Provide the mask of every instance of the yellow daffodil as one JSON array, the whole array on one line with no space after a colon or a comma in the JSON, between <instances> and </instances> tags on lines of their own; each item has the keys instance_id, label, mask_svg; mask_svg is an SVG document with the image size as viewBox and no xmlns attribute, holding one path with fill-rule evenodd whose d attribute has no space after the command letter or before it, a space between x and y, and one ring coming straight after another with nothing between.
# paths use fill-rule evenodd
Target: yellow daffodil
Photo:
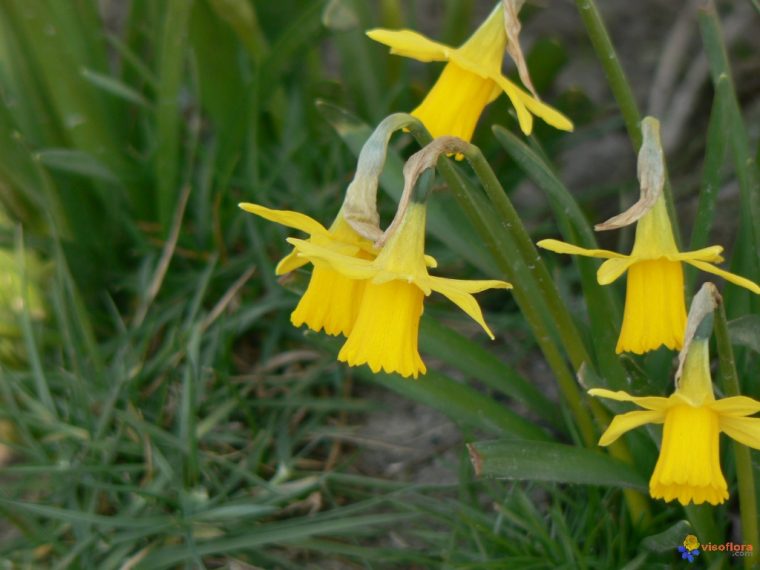
<instances>
[{"instance_id":1,"label":"yellow daffodil","mask_svg":"<svg viewBox=\"0 0 760 570\"><path fill-rule=\"evenodd\" d=\"M302 258L312 262L316 268L339 273L347 280L366 283L353 327L337 358L353 366L366 364L375 372L382 370L415 377L427 371L418 351L418 332L424 297L436 291L447 297L481 325L489 336L493 337L472 294L491 288L511 288L507 282L492 280L479 280L473 281L450 279L428 275L426 259L424 252L426 208L423 204L413 202L374 260L353 256L311 240L288 239Z\"/></svg>"},{"instance_id":2,"label":"yellow daffodil","mask_svg":"<svg viewBox=\"0 0 760 570\"><path fill-rule=\"evenodd\" d=\"M659 126L654 119L648 118L642 124L645 141L639 159L639 174L642 184L642 196L639 202L626 212L603 224L598 225L596 229L613 229L637 221L634 245L629 255L602 249L587 249L553 239L540 240L536 245L554 252L608 259L598 268L597 279L600 285L609 285L627 271L627 285L624 315L616 352L630 352L641 354L658 348L663 345L673 350L679 350L683 344L686 315L684 293L683 262L687 263L703 271L720 276L727 280L760 295L760 286L747 279L728 272L712 264L723 262L722 246L715 245L694 251L680 252L677 248L662 189L664 170L659 142Z\"/></svg>"},{"instance_id":3,"label":"yellow daffodil","mask_svg":"<svg viewBox=\"0 0 760 570\"><path fill-rule=\"evenodd\" d=\"M508 39L505 27L503 8L501 2L470 38L458 49L431 40L411 30L396 30L374 29L367 32L369 38L391 47L391 53L425 62L438 61L447 62L439 78L424 100L411 114L422 121L433 137L451 135L470 141L477 122L484 108L504 91L515 108L520 126L524 133L531 134L534 114L560 130L572 131L573 126L569 119L556 110L537 99L505 77L501 71L504 54Z\"/></svg>"},{"instance_id":4,"label":"yellow daffodil","mask_svg":"<svg viewBox=\"0 0 760 570\"><path fill-rule=\"evenodd\" d=\"M728 486L720 468L719 435L721 431L738 442L760 450L760 418L747 417L760 411L760 402L742 395L715 400L709 369L708 341L704 339L693 342L685 360L679 385L671 397L634 397L625 392L596 389L589 390L590 395L621 401L629 401L645 409L616 416L599 441L599 445L608 446L628 431L648 423L664 424L660 454L649 484L650 496L670 501L677 499L682 505L707 502L714 505L724 502L728 497Z\"/></svg>"},{"instance_id":5,"label":"yellow daffodil","mask_svg":"<svg viewBox=\"0 0 760 570\"><path fill-rule=\"evenodd\" d=\"M314 267L308 286L298 305L291 315L291 323L297 327L305 324L308 328L318 332L322 330L331 335L349 335L354 326L364 289L364 282L349 278L327 266L321 265ZM375 256L375 249L370 241L360 236L347 222L340 212L329 229L310 217L296 211L274 210L255 204L242 203L238 205L244 210L266 219L309 234L308 242L330 251L337 252L349 258L372 260ZM281 275L292 271L308 263L308 260L298 255L295 250L277 264L276 274Z\"/></svg>"}]
</instances>

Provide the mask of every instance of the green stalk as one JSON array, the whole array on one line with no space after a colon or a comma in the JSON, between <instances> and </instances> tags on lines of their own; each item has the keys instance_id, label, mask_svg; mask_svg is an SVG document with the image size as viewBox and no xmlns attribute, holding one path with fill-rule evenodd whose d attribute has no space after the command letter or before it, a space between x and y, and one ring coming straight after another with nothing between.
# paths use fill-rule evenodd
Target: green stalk
<instances>
[{"instance_id":1,"label":"green stalk","mask_svg":"<svg viewBox=\"0 0 760 570\"><path fill-rule=\"evenodd\" d=\"M478 148L471 145L472 150L465 155L478 176L490 199L500 216L510 229L517 246L517 253L527 260L534 260L530 267L540 292L548 304L564 345L577 372L584 363L589 367L593 366L570 315L560 298L547 269L536 249L519 216L486 159ZM582 404L583 398L578 389L575 376L569 373L561 356L553 343L549 341L549 347L541 347L556 376L560 390L570 406L584 438L588 437L588 425L593 423ZM651 520L647 500L642 494L627 488L624 493L634 523ZM633 466L633 457L624 442L618 442L608 450L612 456ZM591 401L591 411L601 426L609 422L609 415L598 403ZM520 288L516 287L512 292L518 298ZM513 275L511 279L518 281L521 276ZM537 331L537 340L542 341L541 334ZM509 259L513 256L508 254L506 266ZM592 446L597 441L594 435Z\"/></svg>"},{"instance_id":2,"label":"green stalk","mask_svg":"<svg viewBox=\"0 0 760 570\"><path fill-rule=\"evenodd\" d=\"M575 0L578 10L592 44L605 74L614 97L621 111L628 134L636 153L642 145L642 135L640 127L641 115L632 90L618 57L598 8L594 0ZM681 245L680 231L677 217L675 212L673 195L669 180L666 175L664 191L669 216L672 223L677 245Z\"/></svg>"},{"instance_id":3,"label":"green stalk","mask_svg":"<svg viewBox=\"0 0 760 570\"><path fill-rule=\"evenodd\" d=\"M732 150L741 197L740 229L742 237L739 241L739 255L741 259L740 272L751 278L756 278L760 263L760 233L756 226L756 220L760 219L760 177L754 157L751 152L748 135L734 87L730 65L717 12L713 3L709 1L704 7L700 8L698 17L713 82L716 91L721 88L721 83L726 83L727 98L725 113L729 145ZM752 296L753 307L757 310L760 304L756 297Z\"/></svg>"},{"instance_id":4,"label":"green stalk","mask_svg":"<svg viewBox=\"0 0 760 570\"><path fill-rule=\"evenodd\" d=\"M760 543L760 535L758 529L758 520L757 501L752 463L749 450L744 444L732 441L738 482L740 511L742 526L743 541L757 548ZM715 313L715 332L720 368L720 376L723 389L726 396L737 396L741 394L739 381L729 335L724 304L721 302ZM745 558L745 568L751 568L753 564L753 558Z\"/></svg>"},{"instance_id":5,"label":"green stalk","mask_svg":"<svg viewBox=\"0 0 760 570\"><path fill-rule=\"evenodd\" d=\"M446 180L459 205L484 240L500 271L509 281L517 285L512 291L521 311L533 329L536 340L557 379L560 390L574 417L585 445L592 448L596 443L596 431L590 416L583 403L584 399L564 358L553 339L552 331L547 325L539 307L531 298L531 292L538 290L552 315L575 370L579 369L584 362L591 366L592 362L567 311L553 286L549 273L532 244L517 213L512 206L493 172L477 147L468 144L466 156L489 194L501 194L500 206L505 210L499 212L498 222L484 203L480 202L448 159L443 156L439 159L437 167ZM433 139L422 125L410 124L409 130L422 146L429 144ZM504 227L509 228L506 232L499 230Z\"/></svg>"},{"instance_id":6,"label":"green stalk","mask_svg":"<svg viewBox=\"0 0 760 570\"><path fill-rule=\"evenodd\" d=\"M634 95L610 38L603 20L594 0L576 0L576 4L590 40L596 52L606 76L610 87L621 111L629 137L636 151L642 146L642 135L640 127L641 116Z\"/></svg>"}]
</instances>

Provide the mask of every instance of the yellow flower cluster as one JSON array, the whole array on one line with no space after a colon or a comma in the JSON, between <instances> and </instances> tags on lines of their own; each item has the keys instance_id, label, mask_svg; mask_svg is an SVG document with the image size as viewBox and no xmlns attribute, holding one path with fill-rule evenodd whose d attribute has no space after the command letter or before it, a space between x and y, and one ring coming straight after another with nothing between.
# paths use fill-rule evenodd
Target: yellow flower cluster
<instances>
[{"instance_id":1,"label":"yellow flower cluster","mask_svg":"<svg viewBox=\"0 0 760 570\"><path fill-rule=\"evenodd\" d=\"M600 285L609 285L627 272L625 309L616 352L644 353L663 347L682 351L676 390L670 397L639 397L603 389L589 390L592 396L634 403L644 409L616 416L602 436L598 444L608 446L626 432L649 422L664 425L660 455L650 481L650 495L669 501L720 504L728 498L728 487L719 463L719 433L760 450L760 419L748 417L760 411L760 402L741 396L715 400L709 366L708 334L686 335L693 319L686 314L683 263L691 265L760 295L760 285L719 268L723 247L715 245L694 251L678 251L663 191L664 167L657 122L647 118L642 125L645 141L638 164L643 193L639 204L596 229L613 229L636 223L635 241L630 255L601 249L587 249L553 239L538 241L539 247L559 253L604 258L596 276ZM426 204L424 200L402 201L396 218L380 240L374 192L355 194L350 186L343 206L329 229L303 213L268 209L258 204L242 203L240 207L253 214L307 234L308 238L287 238L293 249L275 268L278 276L310 263L313 267L310 282L291 316L293 325L346 338L337 358L351 366L367 365L374 372L383 371L416 378L427 370L418 350L418 334L425 298L435 290L454 303L494 338L472 294L493 288L508 289L512 285L499 280L459 280L430 275L437 263L425 253ZM504 51L512 40L501 2L465 44L455 49L408 30L369 30L368 37L391 48L391 53L427 62L447 62L438 80L412 114L436 137L451 135L469 142L483 109L504 91L514 107L521 130L529 135L535 115L556 128L569 131L574 127L566 117L506 78L501 70ZM375 167L385 159L385 146L375 154L383 160L367 160ZM375 137L388 143L390 130ZM517 61L523 78L524 61Z\"/></svg>"}]
</instances>

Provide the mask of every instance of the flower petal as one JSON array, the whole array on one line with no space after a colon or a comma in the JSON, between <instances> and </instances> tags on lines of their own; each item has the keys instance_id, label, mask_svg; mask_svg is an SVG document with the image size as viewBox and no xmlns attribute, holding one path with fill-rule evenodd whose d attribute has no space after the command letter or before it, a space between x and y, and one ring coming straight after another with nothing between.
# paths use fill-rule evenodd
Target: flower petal
<instances>
[{"instance_id":1,"label":"flower petal","mask_svg":"<svg viewBox=\"0 0 760 570\"><path fill-rule=\"evenodd\" d=\"M540 247L557 253L579 255L600 258L613 258L626 259L629 257L614 251L599 249L587 249L554 239L545 239L540 241L535 244Z\"/></svg>"},{"instance_id":2,"label":"flower petal","mask_svg":"<svg viewBox=\"0 0 760 570\"><path fill-rule=\"evenodd\" d=\"M687 259L686 262L703 271L717 275L722 277L726 280L737 285L745 288L756 294L760 294L760 286L748 279L734 274L717 267L709 263L700 261Z\"/></svg>"},{"instance_id":3,"label":"flower petal","mask_svg":"<svg viewBox=\"0 0 760 570\"><path fill-rule=\"evenodd\" d=\"M521 97L519 88L505 77L499 74L498 76L494 75L491 77L507 95L514 107L517 114L518 122L522 131L527 135L531 134L533 126L533 117L529 112Z\"/></svg>"},{"instance_id":4,"label":"flower petal","mask_svg":"<svg viewBox=\"0 0 760 570\"><path fill-rule=\"evenodd\" d=\"M597 272L597 280L600 285L607 285L612 283L620 277L631 265L635 263L635 259L628 257L622 258L614 258L608 259L602 263Z\"/></svg>"},{"instance_id":5,"label":"flower petal","mask_svg":"<svg viewBox=\"0 0 760 570\"><path fill-rule=\"evenodd\" d=\"M615 416L607 429L600 438L598 445L603 446L607 446L617 440L620 436L629 431L647 423L663 423L665 416L663 411L655 410L657 411L649 410L645 411L633 411Z\"/></svg>"},{"instance_id":6,"label":"flower petal","mask_svg":"<svg viewBox=\"0 0 760 570\"><path fill-rule=\"evenodd\" d=\"M557 110L550 106L533 97L529 93L516 86L517 94L530 112L534 115L541 118L548 124L560 130L569 131L574 131L573 123L565 116Z\"/></svg>"},{"instance_id":7,"label":"flower petal","mask_svg":"<svg viewBox=\"0 0 760 570\"><path fill-rule=\"evenodd\" d=\"M347 277L354 279L368 279L377 275L377 270L371 261L347 255L333 249L314 244L308 241L289 237L286 241L295 247L301 257L305 258L315 264L325 264Z\"/></svg>"},{"instance_id":8,"label":"flower petal","mask_svg":"<svg viewBox=\"0 0 760 570\"><path fill-rule=\"evenodd\" d=\"M588 395L619 401L629 401L634 403L639 406L648 410L663 411L669 407L670 403L668 398L651 396L649 397L639 397L633 396L623 391L613 391L605 389L595 388L588 390Z\"/></svg>"},{"instance_id":9,"label":"flower petal","mask_svg":"<svg viewBox=\"0 0 760 570\"><path fill-rule=\"evenodd\" d=\"M283 275L291 272L309 263L308 259L301 257L296 249L294 249L280 261L275 269L275 275Z\"/></svg>"},{"instance_id":10,"label":"flower petal","mask_svg":"<svg viewBox=\"0 0 760 570\"><path fill-rule=\"evenodd\" d=\"M449 59L450 55L455 49L443 44L433 41L418 33L410 30L399 30L373 29L366 32L367 36L373 40L391 47L390 53L424 62L439 61L445 61Z\"/></svg>"},{"instance_id":11,"label":"flower petal","mask_svg":"<svg viewBox=\"0 0 760 570\"><path fill-rule=\"evenodd\" d=\"M449 279L445 278L429 276L428 280L430 288L442 294L459 307L482 327L492 340L495 338L491 330L485 322L479 305L471 293L482 291L491 288L511 288L511 285L503 281L489 280L481 280L473 281Z\"/></svg>"},{"instance_id":12,"label":"flower petal","mask_svg":"<svg viewBox=\"0 0 760 570\"><path fill-rule=\"evenodd\" d=\"M714 245L697 250L666 255L667 258L672 261L687 261L692 260L715 263L721 263L724 259L721 254L724 248L719 245Z\"/></svg>"},{"instance_id":13,"label":"flower petal","mask_svg":"<svg viewBox=\"0 0 760 570\"><path fill-rule=\"evenodd\" d=\"M238 203L239 207L248 212L259 216L270 221L299 230L311 235L318 234L327 234L328 230L321 224L312 218L299 212L286 210L275 210L267 208L257 204L249 203Z\"/></svg>"},{"instance_id":14,"label":"flower petal","mask_svg":"<svg viewBox=\"0 0 760 570\"><path fill-rule=\"evenodd\" d=\"M756 418L721 416L719 418L720 429L730 437L743 444L756 449L760 449L760 419Z\"/></svg>"},{"instance_id":15,"label":"flower petal","mask_svg":"<svg viewBox=\"0 0 760 570\"><path fill-rule=\"evenodd\" d=\"M751 415L760 412L760 402L754 399L744 396L736 396L720 399L709 405L710 408L722 415L733 417L741 417Z\"/></svg>"}]
</instances>

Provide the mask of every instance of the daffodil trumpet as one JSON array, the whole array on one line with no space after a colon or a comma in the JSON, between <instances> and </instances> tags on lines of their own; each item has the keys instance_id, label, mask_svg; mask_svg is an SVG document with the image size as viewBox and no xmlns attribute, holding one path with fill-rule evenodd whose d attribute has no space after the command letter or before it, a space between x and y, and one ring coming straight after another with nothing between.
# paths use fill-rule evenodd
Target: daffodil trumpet
<instances>
[{"instance_id":1,"label":"daffodil trumpet","mask_svg":"<svg viewBox=\"0 0 760 570\"><path fill-rule=\"evenodd\" d=\"M680 252L676 244L663 193L664 176L664 160L659 138L659 122L649 117L642 122L644 143L640 152L638 172L641 183L641 199L627 211L597 226L597 230L616 229L636 222L635 240L632 251L629 255L602 249L587 249L553 239L540 240L536 245L554 252L607 259L598 269L597 280L602 285L611 284L627 271L627 285L624 315L616 351L640 354L665 346L672 350L682 349L686 322L683 268L684 262L704 271L716 275L760 295L760 286L750 280L724 270L714 265L723 261L723 246L715 245L693 251Z\"/></svg>"},{"instance_id":2,"label":"daffodil trumpet","mask_svg":"<svg viewBox=\"0 0 760 570\"><path fill-rule=\"evenodd\" d=\"M415 192L415 185L420 175L436 161L439 155L452 150L448 145L434 142L410 159L405 168L405 187L396 217L377 244L381 248L375 259L361 259L311 241L289 238L299 256L313 263L316 269L322 267L338 273L351 280L364 283L363 295L353 327L337 358L351 366L368 365L373 372L383 371L416 378L426 372L426 366L418 352L418 333L424 298L435 291L448 298L479 324L492 340L494 336L486 323L473 294L492 288L509 289L511 284L497 280L459 280L429 275L428 266L435 267L435 263L425 255L426 200L429 194L429 181L423 180Z\"/></svg>"},{"instance_id":3,"label":"daffodil trumpet","mask_svg":"<svg viewBox=\"0 0 760 570\"><path fill-rule=\"evenodd\" d=\"M476 125L485 107L504 91L514 106L521 130L528 135L532 132L534 114L560 130L572 131L573 125L568 118L518 86L503 75L501 69L510 31L515 42L520 23L507 25L512 19L516 20L516 9L505 11L501 1L482 24L462 46L455 48L431 40L411 30L372 29L366 33L370 38L391 48L391 53L415 59L423 62L440 61L447 62L439 78L420 105L411 114L420 119L434 137L446 135L456 136L467 141L471 139ZM527 86L532 90L521 53L518 49L510 51L510 55L517 58L518 68Z\"/></svg>"},{"instance_id":4,"label":"daffodil trumpet","mask_svg":"<svg viewBox=\"0 0 760 570\"><path fill-rule=\"evenodd\" d=\"M615 392L604 389L589 389L589 395L637 404L644 411L634 411L615 416L599 441L600 446L610 445L626 432L648 423L663 424L663 432L660 453L649 484L650 496L669 501L678 500L682 505L708 503L714 505L722 504L728 497L728 485L720 467L719 438L721 432L741 443L755 449L760 449L760 418L748 417L760 412L760 402L744 396L715 399L709 365L709 340L713 310L717 292L712 284L707 283L695 297L689 317L690 332L681 355L674 394L666 398L650 396L637 397L622 391ZM709 304L709 312L704 309Z\"/></svg>"},{"instance_id":5,"label":"daffodil trumpet","mask_svg":"<svg viewBox=\"0 0 760 570\"><path fill-rule=\"evenodd\" d=\"M361 150L355 175L346 192L343 203L331 226L327 228L309 216L295 211L270 209L258 204L248 203L238 204L242 209L265 219L308 234L309 242L350 257L366 260L374 259L378 251L373 242L383 234L378 227L379 217L377 210L377 188L386 158L387 147L393 133L408 126L418 127L419 121L409 115L398 113L385 118L372 133ZM348 335L351 331L357 316L365 284L362 280L352 280L326 266L314 267L308 286L291 316L293 326L305 325L310 329L317 332L323 331L330 335ZM286 274L310 262L294 250L277 264L276 275Z\"/></svg>"}]
</instances>

